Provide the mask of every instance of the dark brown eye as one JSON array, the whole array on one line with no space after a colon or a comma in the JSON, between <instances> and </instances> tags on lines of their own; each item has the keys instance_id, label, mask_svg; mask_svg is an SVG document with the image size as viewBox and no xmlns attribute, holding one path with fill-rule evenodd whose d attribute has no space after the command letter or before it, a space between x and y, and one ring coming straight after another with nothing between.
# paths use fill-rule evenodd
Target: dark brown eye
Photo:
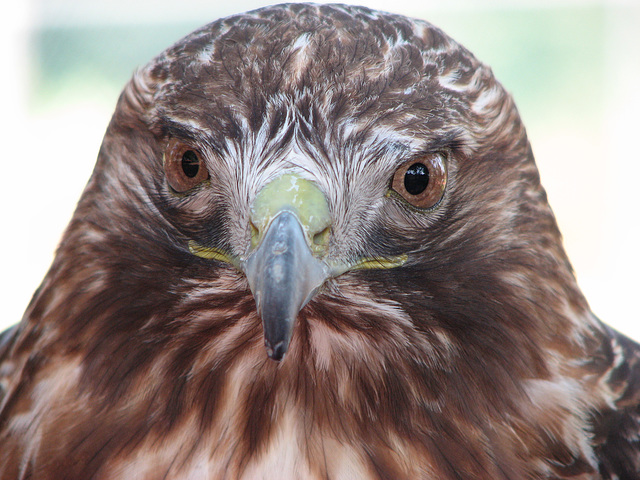
<instances>
[{"instance_id":1,"label":"dark brown eye","mask_svg":"<svg viewBox=\"0 0 640 480\"><path fill-rule=\"evenodd\" d=\"M170 139L164 158L164 166L167 180L172 189L180 193L186 192L208 178L209 174L202 160L201 155L197 150L184 143L174 139Z\"/></svg>"},{"instance_id":2,"label":"dark brown eye","mask_svg":"<svg viewBox=\"0 0 640 480\"><path fill-rule=\"evenodd\" d=\"M409 203L415 207L422 208L429 208L435 206L441 199L444 193L447 177L446 168L442 154L430 154L412 160L402 165L395 173L392 182L391 188Z\"/></svg>"}]
</instances>

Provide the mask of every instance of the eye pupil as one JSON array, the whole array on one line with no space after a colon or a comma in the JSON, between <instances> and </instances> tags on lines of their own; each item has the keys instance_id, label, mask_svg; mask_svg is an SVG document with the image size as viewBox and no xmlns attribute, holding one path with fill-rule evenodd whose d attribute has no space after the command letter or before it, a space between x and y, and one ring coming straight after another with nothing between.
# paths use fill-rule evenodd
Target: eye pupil
<instances>
[{"instance_id":1,"label":"eye pupil","mask_svg":"<svg viewBox=\"0 0 640 480\"><path fill-rule=\"evenodd\" d=\"M404 185L407 192L412 195L418 195L425 191L429 183L429 173L427 167L421 163L416 163L407 168L404 178Z\"/></svg>"},{"instance_id":2,"label":"eye pupil","mask_svg":"<svg viewBox=\"0 0 640 480\"><path fill-rule=\"evenodd\" d=\"M200 162L196 153L192 150L186 150L182 156L181 162L181 166L184 173L188 178L192 178L196 177L199 171L200 167Z\"/></svg>"}]
</instances>

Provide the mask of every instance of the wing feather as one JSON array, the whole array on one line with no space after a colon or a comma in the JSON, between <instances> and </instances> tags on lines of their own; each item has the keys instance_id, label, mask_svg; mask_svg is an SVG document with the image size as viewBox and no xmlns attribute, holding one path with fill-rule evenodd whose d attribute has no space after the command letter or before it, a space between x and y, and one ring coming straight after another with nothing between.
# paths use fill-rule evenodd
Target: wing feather
<instances>
[{"instance_id":1,"label":"wing feather","mask_svg":"<svg viewBox=\"0 0 640 480\"><path fill-rule=\"evenodd\" d=\"M613 368L608 372L606 381L611 390L617 395L612 407L597 412L594 418L594 449L603 480L630 480L640 478L640 345L609 328L612 350L615 354L613 362Z\"/></svg>"}]
</instances>

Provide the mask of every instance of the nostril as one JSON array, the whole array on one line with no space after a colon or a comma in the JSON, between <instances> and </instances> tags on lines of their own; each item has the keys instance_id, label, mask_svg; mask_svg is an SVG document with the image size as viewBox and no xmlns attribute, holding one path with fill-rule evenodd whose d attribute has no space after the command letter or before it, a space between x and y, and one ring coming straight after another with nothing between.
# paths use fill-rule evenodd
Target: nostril
<instances>
[{"instance_id":1,"label":"nostril","mask_svg":"<svg viewBox=\"0 0 640 480\"><path fill-rule=\"evenodd\" d=\"M318 233L314 235L313 239L313 243L318 246L325 246L328 244L330 236L330 227L327 226L327 227Z\"/></svg>"},{"instance_id":2,"label":"nostril","mask_svg":"<svg viewBox=\"0 0 640 480\"><path fill-rule=\"evenodd\" d=\"M251 244L252 248L254 248L258 245L260 238L260 232L259 230L251 220L249 223L250 224Z\"/></svg>"}]
</instances>

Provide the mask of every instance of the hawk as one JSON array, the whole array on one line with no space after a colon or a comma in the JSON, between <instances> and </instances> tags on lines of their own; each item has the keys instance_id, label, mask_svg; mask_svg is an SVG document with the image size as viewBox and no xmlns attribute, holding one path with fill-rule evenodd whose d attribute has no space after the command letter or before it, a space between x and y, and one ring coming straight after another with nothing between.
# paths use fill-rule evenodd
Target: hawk
<instances>
[{"instance_id":1,"label":"hawk","mask_svg":"<svg viewBox=\"0 0 640 480\"><path fill-rule=\"evenodd\" d=\"M358 7L292 4L270 7L216 21L185 37L134 74L119 100L93 172L47 274L18 325L3 333L0 343L0 479L510 479L640 479L638 345L598 321L579 290L538 175L526 133L512 99L486 66L437 28L425 22Z\"/></svg>"}]
</instances>

